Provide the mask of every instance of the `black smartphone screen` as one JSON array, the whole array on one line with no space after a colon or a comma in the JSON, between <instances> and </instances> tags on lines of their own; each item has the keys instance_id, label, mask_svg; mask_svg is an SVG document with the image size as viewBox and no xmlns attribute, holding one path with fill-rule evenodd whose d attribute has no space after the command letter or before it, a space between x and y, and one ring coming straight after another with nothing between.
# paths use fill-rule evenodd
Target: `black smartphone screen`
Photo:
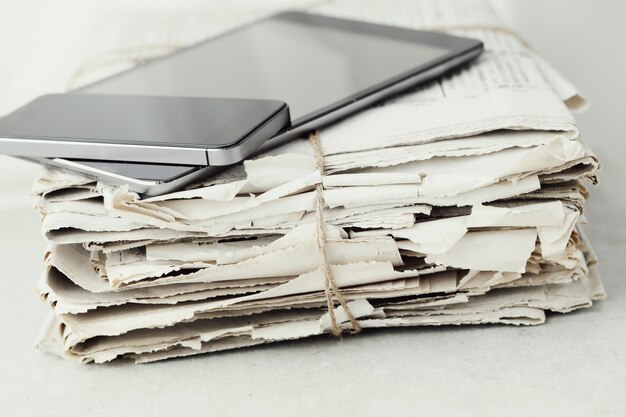
<instances>
[{"instance_id":1,"label":"black smartphone screen","mask_svg":"<svg viewBox=\"0 0 626 417\"><path fill-rule=\"evenodd\" d=\"M223 148L239 142L277 113L286 107L284 103L274 100L260 100L198 97L171 97L95 94L50 94L38 98L0 120L0 138L8 137L86 142L95 142L191 147Z\"/></svg>"}]
</instances>

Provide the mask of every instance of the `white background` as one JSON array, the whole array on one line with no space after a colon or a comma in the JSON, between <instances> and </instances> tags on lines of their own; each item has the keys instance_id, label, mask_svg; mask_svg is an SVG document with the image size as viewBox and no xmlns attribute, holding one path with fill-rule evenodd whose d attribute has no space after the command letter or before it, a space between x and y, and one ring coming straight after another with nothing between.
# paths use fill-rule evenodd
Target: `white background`
<instances>
[{"instance_id":1,"label":"white background","mask_svg":"<svg viewBox=\"0 0 626 417\"><path fill-rule=\"evenodd\" d=\"M488 415L626 416L626 267L625 176L626 145L626 53L626 3L621 0L608 1L536 0L495 0L497 8L540 53L580 88L592 102L592 109L578 117L583 135L604 163L600 186L593 190L585 215L590 221L587 231L601 260L600 268L609 298L590 309L565 316L552 316L544 327L520 328L502 326L379 331L339 341L321 338L147 365L78 366L34 350L34 340L48 310L32 290L41 268L41 256L44 246L36 214L30 208L29 188L38 168L7 157L0 157L0 285L0 416L89 415L187 415L192 412L213 415L446 415ZM43 93L61 91L84 55L85 39L98 4L130 4L121 0L92 2L77 1L0 0L0 115ZM140 0L147 8L165 2Z\"/></svg>"}]
</instances>

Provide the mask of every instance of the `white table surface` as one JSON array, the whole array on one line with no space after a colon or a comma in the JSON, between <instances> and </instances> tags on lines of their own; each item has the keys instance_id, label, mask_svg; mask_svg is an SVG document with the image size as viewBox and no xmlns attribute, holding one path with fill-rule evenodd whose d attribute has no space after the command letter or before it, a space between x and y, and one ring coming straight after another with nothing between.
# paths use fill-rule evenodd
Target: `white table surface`
<instances>
[{"instance_id":1,"label":"white table surface","mask_svg":"<svg viewBox=\"0 0 626 417\"><path fill-rule=\"evenodd\" d=\"M0 156L0 290L0 416L114 415L118 416L225 415L341 415L345 416L394 415L490 415L626 416L626 234L624 185L626 140L624 99L626 95L624 43L626 8L623 1L499 0L498 7L539 51L587 94L593 107L579 118L581 130L604 164L600 186L594 190L586 212L590 224L586 229L598 254L608 298L592 308L571 314L550 316L547 324L536 327L485 326L369 331L364 335L336 340L326 337L146 365L79 366L34 350L34 340L49 309L35 296L34 286L42 267L41 255L44 247L36 214L30 209L29 187L37 169L25 163ZM77 65L88 20L95 3L63 0L58 2L0 1L0 115L42 93L61 90L69 72Z\"/></svg>"}]
</instances>

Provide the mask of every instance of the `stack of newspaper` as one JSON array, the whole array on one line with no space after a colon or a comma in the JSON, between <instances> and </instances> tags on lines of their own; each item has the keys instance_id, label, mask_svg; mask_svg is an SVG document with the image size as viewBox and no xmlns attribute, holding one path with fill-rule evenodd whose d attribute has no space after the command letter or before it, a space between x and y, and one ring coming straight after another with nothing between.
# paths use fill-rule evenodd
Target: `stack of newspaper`
<instances>
[{"instance_id":1,"label":"stack of newspaper","mask_svg":"<svg viewBox=\"0 0 626 417\"><path fill-rule=\"evenodd\" d=\"M46 170L33 186L44 233L50 244L45 255L46 268L37 289L54 311L42 334L39 347L76 361L100 363L122 358L145 362L337 332L381 327L495 323L532 325L544 323L547 311L565 313L586 306L605 295L595 268L596 259L580 230L588 184L595 184L598 161L582 141L571 111L586 104L573 87L499 22L487 3L435 1L346 1L326 3L313 11L416 28L437 29L483 40L487 50L477 62L451 76L356 115L321 131L318 136L297 140L179 192L148 198L86 178ZM326 253L329 271L322 264Z\"/></svg>"}]
</instances>

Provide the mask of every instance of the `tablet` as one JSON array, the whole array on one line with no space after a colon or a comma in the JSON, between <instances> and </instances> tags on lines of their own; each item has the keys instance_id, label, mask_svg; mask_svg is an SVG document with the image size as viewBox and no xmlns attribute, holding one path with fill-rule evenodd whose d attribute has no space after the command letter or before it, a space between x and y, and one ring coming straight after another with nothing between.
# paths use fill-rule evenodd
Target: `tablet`
<instances>
[{"instance_id":1,"label":"tablet","mask_svg":"<svg viewBox=\"0 0 626 417\"><path fill-rule=\"evenodd\" d=\"M477 56L483 50L481 41L439 33L414 30L298 12L285 12L251 24L150 62L83 88L82 92L91 93L199 97L215 97L278 100L288 103L294 129L389 88L433 68L446 69Z\"/></svg>"},{"instance_id":2,"label":"tablet","mask_svg":"<svg viewBox=\"0 0 626 417\"><path fill-rule=\"evenodd\" d=\"M380 100L434 79L478 56L483 48L481 41L442 34L381 25L297 12L286 12L248 25L82 88L78 93L203 97L247 98L284 101L289 105L292 124L264 143L263 149L270 149L366 107ZM259 148L245 150L224 147L207 150L209 166L229 165L258 152ZM202 168L184 169L185 174L177 176L175 186L172 178L150 178L163 185L152 189L151 194L168 188L182 186L191 172ZM89 173L88 162L75 162L72 169ZM117 166L124 167L124 175L134 170L126 163L120 164L109 164L113 170ZM187 165L185 161L169 159L166 155L165 163ZM145 192L145 187L139 185L136 191ZM232 157L237 150L237 158Z\"/></svg>"}]
</instances>

